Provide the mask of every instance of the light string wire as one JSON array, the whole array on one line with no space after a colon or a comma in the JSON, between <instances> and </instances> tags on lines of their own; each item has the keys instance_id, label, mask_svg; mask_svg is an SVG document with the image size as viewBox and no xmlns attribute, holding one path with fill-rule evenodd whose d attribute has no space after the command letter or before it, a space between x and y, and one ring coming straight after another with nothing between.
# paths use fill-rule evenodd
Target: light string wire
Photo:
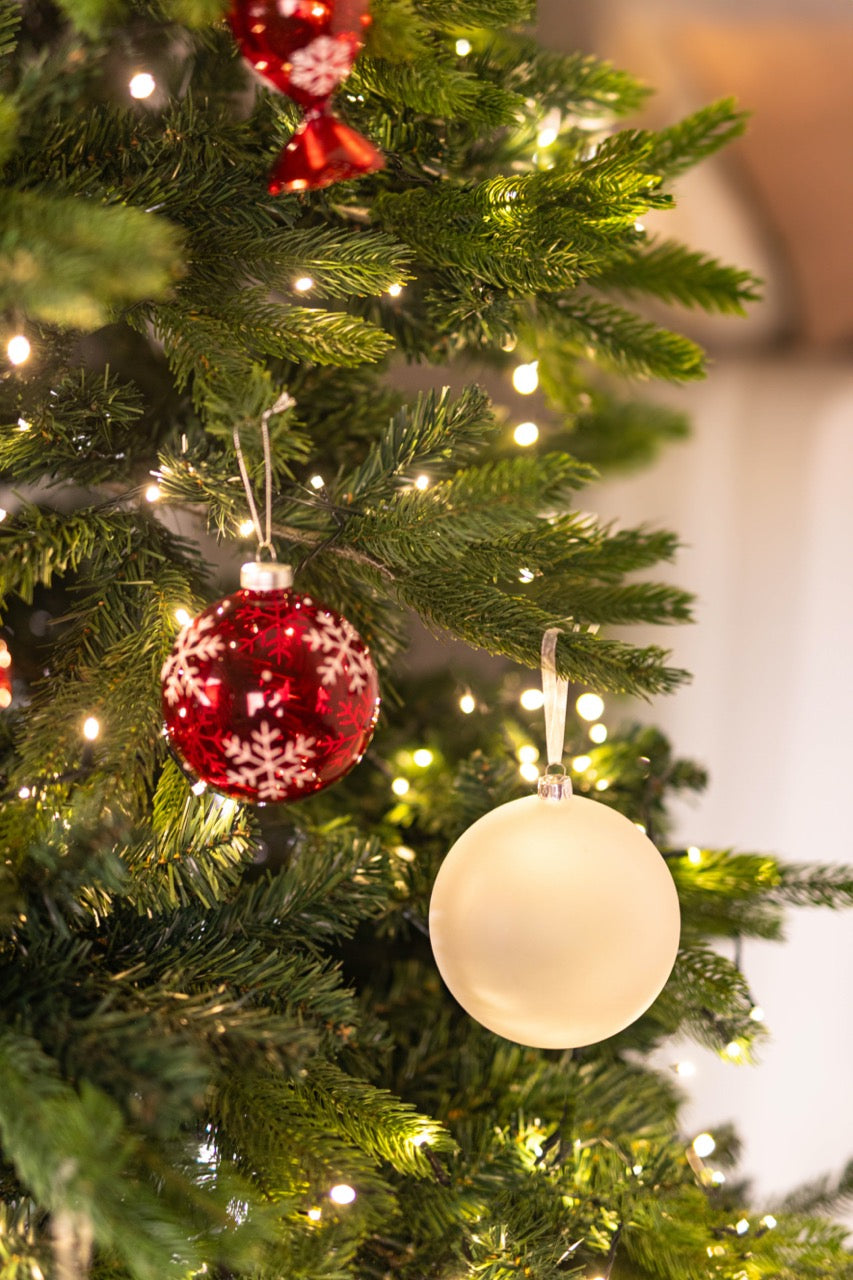
<instances>
[{"instance_id":1,"label":"light string wire","mask_svg":"<svg viewBox=\"0 0 853 1280\"><path fill-rule=\"evenodd\" d=\"M260 423L264 457L265 527L261 526L259 514L245 460L240 438L239 427L235 426L233 430L233 439L239 470L258 544L258 554L267 549L273 562L277 559L272 537L272 464L269 422L272 417L295 406L295 401L287 392L283 392L272 406L261 415Z\"/></svg>"},{"instance_id":2,"label":"light string wire","mask_svg":"<svg viewBox=\"0 0 853 1280\"><path fill-rule=\"evenodd\" d=\"M554 627L544 631L541 649L541 673L543 690L548 772L553 773L563 769L563 759L567 713L568 681L558 676L556 664L557 641L562 629Z\"/></svg>"}]
</instances>

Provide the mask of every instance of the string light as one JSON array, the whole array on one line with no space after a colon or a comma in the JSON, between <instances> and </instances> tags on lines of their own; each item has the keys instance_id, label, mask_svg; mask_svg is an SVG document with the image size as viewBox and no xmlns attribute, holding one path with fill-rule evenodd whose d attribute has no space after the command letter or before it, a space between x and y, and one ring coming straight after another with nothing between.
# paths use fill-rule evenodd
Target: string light
<instances>
[{"instance_id":1,"label":"string light","mask_svg":"<svg viewBox=\"0 0 853 1280\"><path fill-rule=\"evenodd\" d=\"M590 726L588 733L589 738L594 744L599 745L606 741L608 734L607 726L599 722Z\"/></svg>"},{"instance_id":2,"label":"string light","mask_svg":"<svg viewBox=\"0 0 853 1280\"><path fill-rule=\"evenodd\" d=\"M129 90L130 94L134 99L141 100L150 97L156 87L156 82L153 76L147 72L140 72L133 75L129 82Z\"/></svg>"},{"instance_id":3,"label":"string light","mask_svg":"<svg viewBox=\"0 0 853 1280\"><path fill-rule=\"evenodd\" d=\"M720 1186L724 1184L726 1180L726 1176L721 1170L716 1170L711 1173L711 1180L713 1184Z\"/></svg>"},{"instance_id":4,"label":"string light","mask_svg":"<svg viewBox=\"0 0 853 1280\"><path fill-rule=\"evenodd\" d=\"M396 298L400 296L403 290L403 285L399 283L395 283L390 286L387 291L388 295L393 298Z\"/></svg>"},{"instance_id":5,"label":"string light","mask_svg":"<svg viewBox=\"0 0 853 1280\"><path fill-rule=\"evenodd\" d=\"M590 768L591 762L591 757L588 755L580 755L573 758L572 763L572 769L579 773L584 773Z\"/></svg>"},{"instance_id":6,"label":"string light","mask_svg":"<svg viewBox=\"0 0 853 1280\"><path fill-rule=\"evenodd\" d=\"M330 1189L329 1194L329 1198L335 1203L339 1205L345 1205L350 1204L355 1201L357 1194L354 1188L347 1184L337 1184Z\"/></svg>"},{"instance_id":7,"label":"string light","mask_svg":"<svg viewBox=\"0 0 853 1280\"><path fill-rule=\"evenodd\" d=\"M735 1229L738 1235L745 1235L749 1230L749 1221L742 1217L736 1224Z\"/></svg>"},{"instance_id":8,"label":"string light","mask_svg":"<svg viewBox=\"0 0 853 1280\"><path fill-rule=\"evenodd\" d=\"M528 762L520 763L519 770L520 775L526 782L536 782L539 777L539 771L536 764Z\"/></svg>"},{"instance_id":9,"label":"string light","mask_svg":"<svg viewBox=\"0 0 853 1280\"><path fill-rule=\"evenodd\" d=\"M27 786L22 786L18 791L18 797L22 799L28 799L32 794L31 789Z\"/></svg>"},{"instance_id":10,"label":"string light","mask_svg":"<svg viewBox=\"0 0 853 1280\"><path fill-rule=\"evenodd\" d=\"M423 491L428 488L430 481L429 475L421 474L415 480L414 484L416 489Z\"/></svg>"},{"instance_id":11,"label":"string light","mask_svg":"<svg viewBox=\"0 0 853 1280\"><path fill-rule=\"evenodd\" d=\"M542 708L544 704L544 694L540 689L532 688L527 688L521 694L519 700L521 705L525 710L532 711L538 710Z\"/></svg>"},{"instance_id":12,"label":"string light","mask_svg":"<svg viewBox=\"0 0 853 1280\"><path fill-rule=\"evenodd\" d=\"M12 364L19 365L25 362L29 357L31 353L31 345L27 338L22 334L17 334L8 340L6 351L8 358Z\"/></svg>"},{"instance_id":13,"label":"string light","mask_svg":"<svg viewBox=\"0 0 853 1280\"><path fill-rule=\"evenodd\" d=\"M434 757L432 751L427 748L419 748L413 754L413 760L416 765L421 768L428 768L433 762Z\"/></svg>"},{"instance_id":14,"label":"string light","mask_svg":"<svg viewBox=\"0 0 853 1280\"><path fill-rule=\"evenodd\" d=\"M157 484L150 484L145 491L145 498L150 503L156 503L162 496L162 491Z\"/></svg>"},{"instance_id":15,"label":"string light","mask_svg":"<svg viewBox=\"0 0 853 1280\"><path fill-rule=\"evenodd\" d=\"M599 695L592 693L584 693L577 698L575 705L577 713L584 719L588 721L598 721L604 710L604 704L603 700Z\"/></svg>"},{"instance_id":16,"label":"string light","mask_svg":"<svg viewBox=\"0 0 853 1280\"><path fill-rule=\"evenodd\" d=\"M325 483L323 478L320 474L316 474L309 478L309 485L316 490L324 488Z\"/></svg>"},{"instance_id":17,"label":"string light","mask_svg":"<svg viewBox=\"0 0 853 1280\"><path fill-rule=\"evenodd\" d=\"M0 522L4 521L7 517L8 513L6 509L0 507Z\"/></svg>"},{"instance_id":18,"label":"string light","mask_svg":"<svg viewBox=\"0 0 853 1280\"><path fill-rule=\"evenodd\" d=\"M763 1217L760 1221L760 1225L770 1230L777 1226L777 1220L771 1213Z\"/></svg>"},{"instance_id":19,"label":"string light","mask_svg":"<svg viewBox=\"0 0 853 1280\"><path fill-rule=\"evenodd\" d=\"M250 537L254 531L254 524L251 519L247 518L240 523L238 530L239 535L244 538Z\"/></svg>"},{"instance_id":20,"label":"string light","mask_svg":"<svg viewBox=\"0 0 853 1280\"><path fill-rule=\"evenodd\" d=\"M731 1060L735 1061L740 1059L743 1054L743 1050L740 1044L735 1041L731 1041L725 1048L725 1055Z\"/></svg>"},{"instance_id":21,"label":"string light","mask_svg":"<svg viewBox=\"0 0 853 1280\"><path fill-rule=\"evenodd\" d=\"M394 794L401 797L407 794L410 789L410 783L403 777L396 777L391 784L391 788Z\"/></svg>"},{"instance_id":22,"label":"string light","mask_svg":"<svg viewBox=\"0 0 853 1280\"><path fill-rule=\"evenodd\" d=\"M525 744L518 748L517 755L520 762L525 763L534 763L538 761L540 752L534 744Z\"/></svg>"},{"instance_id":23,"label":"string light","mask_svg":"<svg viewBox=\"0 0 853 1280\"><path fill-rule=\"evenodd\" d=\"M0 638L0 669L7 669L11 664L12 660L11 655L5 642Z\"/></svg>"},{"instance_id":24,"label":"string light","mask_svg":"<svg viewBox=\"0 0 853 1280\"><path fill-rule=\"evenodd\" d=\"M191 790L194 795L199 796L203 794L207 788L207 783L202 780L200 780L192 785Z\"/></svg>"},{"instance_id":25,"label":"string light","mask_svg":"<svg viewBox=\"0 0 853 1280\"><path fill-rule=\"evenodd\" d=\"M749 1015L750 1019L758 1023L764 1022L765 1018L765 1011L761 1006L755 1005L751 1010Z\"/></svg>"},{"instance_id":26,"label":"string light","mask_svg":"<svg viewBox=\"0 0 853 1280\"><path fill-rule=\"evenodd\" d=\"M642 1174L643 1170L643 1166L640 1164L636 1164L632 1166L632 1171L634 1175L638 1177Z\"/></svg>"},{"instance_id":27,"label":"string light","mask_svg":"<svg viewBox=\"0 0 853 1280\"><path fill-rule=\"evenodd\" d=\"M97 739L100 733L100 723L97 718L93 716L88 716L84 722L82 731L85 738L89 741L93 741Z\"/></svg>"},{"instance_id":28,"label":"string light","mask_svg":"<svg viewBox=\"0 0 853 1280\"><path fill-rule=\"evenodd\" d=\"M469 693L465 693L459 700L459 707L463 714L468 715L473 713L476 708L476 703L474 697Z\"/></svg>"},{"instance_id":29,"label":"string light","mask_svg":"<svg viewBox=\"0 0 853 1280\"><path fill-rule=\"evenodd\" d=\"M596 790L602 792L608 789L610 785L610 781L607 779L599 779L596 783Z\"/></svg>"},{"instance_id":30,"label":"string light","mask_svg":"<svg viewBox=\"0 0 853 1280\"><path fill-rule=\"evenodd\" d=\"M466 38L461 38L456 41L455 47L457 55L461 57L466 57L472 52L472 45Z\"/></svg>"},{"instance_id":31,"label":"string light","mask_svg":"<svg viewBox=\"0 0 853 1280\"><path fill-rule=\"evenodd\" d=\"M396 855L402 860L410 863L414 861L416 856L414 850L409 847L402 845L398 845L395 850Z\"/></svg>"},{"instance_id":32,"label":"string light","mask_svg":"<svg viewBox=\"0 0 853 1280\"><path fill-rule=\"evenodd\" d=\"M299 292L306 292L313 288L315 283L311 277L305 276L297 278L294 284L294 289Z\"/></svg>"},{"instance_id":33,"label":"string light","mask_svg":"<svg viewBox=\"0 0 853 1280\"><path fill-rule=\"evenodd\" d=\"M710 1133L704 1132L696 1136L693 1141L692 1146L696 1155L703 1159L712 1154L716 1147L716 1141Z\"/></svg>"},{"instance_id":34,"label":"string light","mask_svg":"<svg viewBox=\"0 0 853 1280\"><path fill-rule=\"evenodd\" d=\"M192 616L184 607L180 607L175 610L174 616L176 620L181 627L187 626L192 620Z\"/></svg>"},{"instance_id":35,"label":"string light","mask_svg":"<svg viewBox=\"0 0 853 1280\"><path fill-rule=\"evenodd\" d=\"M519 581L525 584L532 582L535 578L535 575L533 571L525 567L519 571Z\"/></svg>"},{"instance_id":36,"label":"string light","mask_svg":"<svg viewBox=\"0 0 853 1280\"><path fill-rule=\"evenodd\" d=\"M537 136L537 146L540 148L547 148L553 145L556 141L559 135L558 130L551 127L545 127L540 130Z\"/></svg>"},{"instance_id":37,"label":"string light","mask_svg":"<svg viewBox=\"0 0 853 1280\"><path fill-rule=\"evenodd\" d=\"M322 1210L318 1207L313 1207L307 1211L307 1216L310 1221L319 1221L322 1216Z\"/></svg>"},{"instance_id":38,"label":"string light","mask_svg":"<svg viewBox=\"0 0 853 1280\"><path fill-rule=\"evenodd\" d=\"M428 1131L424 1130L415 1136L412 1141L414 1146L420 1147L428 1143L430 1136Z\"/></svg>"},{"instance_id":39,"label":"string light","mask_svg":"<svg viewBox=\"0 0 853 1280\"><path fill-rule=\"evenodd\" d=\"M17 429L22 432L30 430L31 424L26 420L23 417L19 417L17 421Z\"/></svg>"},{"instance_id":40,"label":"string light","mask_svg":"<svg viewBox=\"0 0 853 1280\"><path fill-rule=\"evenodd\" d=\"M702 852L697 846L690 846L687 850L687 857L690 864L696 866L702 861Z\"/></svg>"},{"instance_id":41,"label":"string light","mask_svg":"<svg viewBox=\"0 0 853 1280\"><path fill-rule=\"evenodd\" d=\"M512 381L514 389L521 395L529 395L534 393L539 386L538 360L530 363L518 365L513 372Z\"/></svg>"},{"instance_id":42,"label":"string light","mask_svg":"<svg viewBox=\"0 0 853 1280\"><path fill-rule=\"evenodd\" d=\"M513 433L513 438L516 444L522 447L527 447L532 445L538 440L539 434L539 429L536 423L529 421L518 424Z\"/></svg>"},{"instance_id":43,"label":"string light","mask_svg":"<svg viewBox=\"0 0 853 1280\"><path fill-rule=\"evenodd\" d=\"M681 1061L676 1063L674 1069L677 1074L684 1077L693 1077L696 1073L696 1067L691 1061Z\"/></svg>"}]
</instances>

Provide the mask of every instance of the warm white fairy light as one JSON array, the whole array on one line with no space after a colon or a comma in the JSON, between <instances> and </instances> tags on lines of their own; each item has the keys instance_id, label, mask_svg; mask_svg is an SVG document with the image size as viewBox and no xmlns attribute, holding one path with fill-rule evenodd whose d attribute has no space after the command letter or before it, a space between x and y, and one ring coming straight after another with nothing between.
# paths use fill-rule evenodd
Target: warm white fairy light
<instances>
[{"instance_id":1,"label":"warm white fairy light","mask_svg":"<svg viewBox=\"0 0 853 1280\"><path fill-rule=\"evenodd\" d=\"M162 491L157 484L149 484L145 491L145 498L150 503L156 503L162 496Z\"/></svg>"},{"instance_id":2,"label":"warm white fairy light","mask_svg":"<svg viewBox=\"0 0 853 1280\"><path fill-rule=\"evenodd\" d=\"M749 1014L750 1019L758 1023L764 1022L765 1018L765 1011L760 1005L754 1005Z\"/></svg>"},{"instance_id":3,"label":"warm white fairy light","mask_svg":"<svg viewBox=\"0 0 853 1280\"><path fill-rule=\"evenodd\" d=\"M0 523L6 519L8 514L7 510L3 508L0 508Z\"/></svg>"},{"instance_id":4,"label":"warm white fairy light","mask_svg":"<svg viewBox=\"0 0 853 1280\"><path fill-rule=\"evenodd\" d=\"M604 701L598 694L588 692L581 695L576 700L575 707L578 714L587 721L598 721L604 710Z\"/></svg>"},{"instance_id":5,"label":"warm white fairy light","mask_svg":"<svg viewBox=\"0 0 853 1280\"><path fill-rule=\"evenodd\" d=\"M307 1216L310 1221L319 1221L322 1216L322 1210L318 1207L313 1207L307 1211Z\"/></svg>"},{"instance_id":6,"label":"warm white fairy light","mask_svg":"<svg viewBox=\"0 0 853 1280\"><path fill-rule=\"evenodd\" d=\"M203 794L207 788L207 783L202 780L200 780L192 785L191 790L194 795L199 796Z\"/></svg>"},{"instance_id":7,"label":"warm white fairy light","mask_svg":"<svg viewBox=\"0 0 853 1280\"><path fill-rule=\"evenodd\" d=\"M12 699L12 694L10 689L4 686L0 686L0 709L5 709L11 705Z\"/></svg>"},{"instance_id":8,"label":"warm white fairy light","mask_svg":"<svg viewBox=\"0 0 853 1280\"><path fill-rule=\"evenodd\" d=\"M302 293L307 292L313 288L315 283L311 277L307 276L303 276L296 279L293 286L296 291Z\"/></svg>"},{"instance_id":9,"label":"warm white fairy light","mask_svg":"<svg viewBox=\"0 0 853 1280\"><path fill-rule=\"evenodd\" d=\"M687 858L691 865L698 865L702 859L702 852L697 846L690 846L687 850Z\"/></svg>"},{"instance_id":10,"label":"warm white fairy light","mask_svg":"<svg viewBox=\"0 0 853 1280\"><path fill-rule=\"evenodd\" d=\"M12 660L11 655L4 641L0 640L0 669L7 669L11 664Z\"/></svg>"},{"instance_id":11,"label":"warm white fairy light","mask_svg":"<svg viewBox=\"0 0 853 1280\"><path fill-rule=\"evenodd\" d=\"M572 768L575 772L582 773L586 772L590 768L591 762L591 757L588 755L578 755L572 759Z\"/></svg>"},{"instance_id":12,"label":"warm white fairy light","mask_svg":"<svg viewBox=\"0 0 853 1280\"><path fill-rule=\"evenodd\" d=\"M537 136L537 146L544 149L552 146L559 136L558 130L551 127L544 127L539 132Z\"/></svg>"},{"instance_id":13,"label":"warm white fairy light","mask_svg":"<svg viewBox=\"0 0 853 1280\"><path fill-rule=\"evenodd\" d=\"M335 1203L339 1205L345 1205L353 1203L357 1196L356 1190L351 1186L347 1184L337 1184L330 1189L329 1194L329 1198Z\"/></svg>"},{"instance_id":14,"label":"warm white fairy light","mask_svg":"<svg viewBox=\"0 0 853 1280\"><path fill-rule=\"evenodd\" d=\"M455 47L457 55L461 57L467 57L472 51L472 47L471 42L464 38L461 38L456 41Z\"/></svg>"},{"instance_id":15,"label":"warm white fairy light","mask_svg":"<svg viewBox=\"0 0 853 1280\"><path fill-rule=\"evenodd\" d=\"M635 827L644 835L647 833L647 828L643 823L639 822L634 822Z\"/></svg>"},{"instance_id":16,"label":"warm white fairy light","mask_svg":"<svg viewBox=\"0 0 853 1280\"><path fill-rule=\"evenodd\" d=\"M472 714L476 708L476 702L474 698L469 692L460 697L459 702L459 707L463 714L468 715Z\"/></svg>"},{"instance_id":17,"label":"warm white fairy light","mask_svg":"<svg viewBox=\"0 0 853 1280\"><path fill-rule=\"evenodd\" d=\"M632 1166L632 1171L634 1175L638 1177L642 1175L643 1169L642 1164L636 1164Z\"/></svg>"},{"instance_id":18,"label":"warm white fairy light","mask_svg":"<svg viewBox=\"0 0 853 1280\"><path fill-rule=\"evenodd\" d=\"M417 1134L412 1140L414 1146L420 1147L428 1143L431 1135L426 1129Z\"/></svg>"},{"instance_id":19,"label":"warm white fairy light","mask_svg":"<svg viewBox=\"0 0 853 1280\"><path fill-rule=\"evenodd\" d=\"M423 491L427 489L430 483L430 477L424 474L422 474L417 476L414 482L415 488L421 491Z\"/></svg>"},{"instance_id":20,"label":"warm white fairy light","mask_svg":"<svg viewBox=\"0 0 853 1280\"><path fill-rule=\"evenodd\" d=\"M538 781L539 775L539 770L536 764L528 762L522 762L519 767L519 774L524 780L531 783Z\"/></svg>"},{"instance_id":21,"label":"warm white fairy light","mask_svg":"<svg viewBox=\"0 0 853 1280\"><path fill-rule=\"evenodd\" d=\"M777 1225L777 1220L771 1213L763 1217L760 1221L760 1225L769 1230L775 1228Z\"/></svg>"},{"instance_id":22,"label":"warm white fairy light","mask_svg":"<svg viewBox=\"0 0 853 1280\"><path fill-rule=\"evenodd\" d=\"M739 1060L743 1055L743 1047L736 1041L731 1041L726 1046L724 1051L726 1057L733 1061Z\"/></svg>"},{"instance_id":23,"label":"warm white fairy light","mask_svg":"<svg viewBox=\"0 0 853 1280\"><path fill-rule=\"evenodd\" d=\"M608 789L610 785L610 781L607 779L599 779L596 783L596 790L602 792Z\"/></svg>"},{"instance_id":24,"label":"warm white fairy light","mask_svg":"<svg viewBox=\"0 0 853 1280\"><path fill-rule=\"evenodd\" d=\"M239 536L243 538L248 538L254 533L254 522L248 518L240 522L238 529Z\"/></svg>"},{"instance_id":25,"label":"warm white fairy light","mask_svg":"<svg viewBox=\"0 0 853 1280\"><path fill-rule=\"evenodd\" d=\"M415 764L421 768L427 768L433 763L434 757L433 752L427 748L420 748L415 750L412 757Z\"/></svg>"},{"instance_id":26,"label":"warm white fairy light","mask_svg":"<svg viewBox=\"0 0 853 1280\"><path fill-rule=\"evenodd\" d=\"M712 1154L716 1147L716 1141L710 1133L706 1132L702 1132L695 1137L692 1144L693 1149L697 1156L703 1159Z\"/></svg>"},{"instance_id":27,"label":"warm white fairy light","mask_svg":"<svg viewBox=\"0 0 853 1280\"><path fill-rule=\"evenodd\" d=\"M394 283L388 288L387 292L390 297L395 298L399 297L401 295L404 286L400 283Z\"/></svg>"},{"instance_id":28,"label":"warm white fairy light","mask_svg":"<svg viewBox=\"0 0 853 1280\"><path fill-rule=\"evenodd\" d=\"M310 477L309 482L310 486L316 490L324 489L325 482L323 478L320 474L316 474Z\"/></svg>"},{"instance_id":29,"label":"warm white fairy light","mask_svg":"<svg viewBox=\"0 0 853 1280\"><path fill-rule=\"evenodd\" d=\"M400 845L395 848L395 855L402 860L410 863L415 860L416 855L414 850L407 846Z\"/></svg>"},{"instance_id":30,"label":"warm white fairy light","mask_svg":"<svg viewBox=\"0 0 853 1280\"><path fill-rule=\"evenodd\" d=\"M153 76L147 72L138 72L132 76L129 82L129 91L131 96L135 99L141 100L150 97L156 87L156 82Z\"/></svg>"},{"instance_id":31,"label":"warm white fairy light","mask_svg":"<svg viewBox=\"0 0 853 1280\"><path fill-rule=\"evenodd\" d=\"M31 423L22 417L19 417L17 421L17 427L18 431L25 432L31 430Z\"/></svg>"},{"instance_id":32,"label":"warm white fairy light","mask_svg":"<svg viewBox=\"0 0 853 1280\"><path fill-rule=\"evenodd\" d=\"M394 794L401 797L407 794L410 789L410 783L404 777L400 776L395 778L391 784L391 789Z\"/></svg>"},{"instance_id":33,"label":"warm white fairy light","mask_svg":"<svg viewBox=\"0 0 853 1280\"><path fill-rule=\"evenodd\" d=\"M539 437L539 429L536 423L528 420L517 425L513 433L513 438L516 444L522 447L528 447L535 443Z\"/></svg>"},{"instance_id":34,"label":"warm white fairy light","mask_svg":"<svg viewBox=\"0 0 853 1280\"><path fill-rule=\"evenodd\" d=\"M31 789L27 786L22 786L18 791L18 797L22 799L28 799L32 794Z\"/></svg>"},{"instance_id":35,"label":"warm white fairy light","mask_svg":"<svg viewBox=\"0 0 853 1280\"><path fill-rule=\"evenodd\" d=\"M93 716L88 716L84 722L82 732L87 741L93 741L97 739L100 733L100 723L97 718Z\"/></svg>"},{"instance_id":36,"label":"warm white fairy light","mask_svg":"<svg viewBox=\"0 0 853 1280\"><path fill-rule=\"evenodd\" d=\"M695 1064L687 1060L676 1062L674 1069L677 1074L684 1077L691 1077L695 1075L697 1070Z\"/></svg>"},{"instance_id":37,"label":"warm white fairy light","mask_svg":"<svg viewBox=\"0 0 853 1280\"><path fill-rule=\"evenodd\" d=\"M538 360L530 363L521 364L516 367L512 375L513 388L521 395L533 394L537 390L539 383Z\"/></svg>"},{"instance_id":38,"label":"warm white fairy light","mask_svg":"<svg viewBox=\"0 0 853 1280\"><path fill-rule=\"evenodd\" d=\"M726 1175L720 1170L711 1171L711 1181L713 1185L720 1186L726 1182Z\"/></svg>"},{"instance_id":39,"label":"warm white fairy light","mask_svg":"<svg viewBox=\"0 0 853 1280\"><path fill-rule=\"evenodd\" d=\"M544 694L540 689L534 688L527 688L521 694L519 699L521 707L531 712L542 708L544 704Z\"/></svg>"},{"instance_id":40,"label":"warm white fairy light","mask_svg":"<svg viewBox=\"0 0 853 1280\"><path fill-rule=\"evenodd\" d=\"M599 722L591 725L588 731L588 735L591 741L597 745L603 744L606 740L608 735L607 727L603 723Z\"/></svg>"},{"instance_id":41,"label":"warm white fairy light","mask_svg":"<svg viewBox=\"0 0 853 1280\"><path fill-rule=\"evenodd\" d=\"M534 744L524 744L517 749L517 757L521 763L536 763L539 758L539 750Z\"/></svg>"},{"instance_id":42,"label":"warm white fairy light","mask_svg":"<svg viewBox=\"0 0 853 1280\"><path fill-rule=\"evenodd\" d=\"M181 627L187 626L192 620L192 615L184 607L178 607L174 612L175 619Z\"/></svg>"},{"instance_id":43,"label":"warm white fairy light","mask_svg":"<svg viewBox=\"0 0 853 1280\"><path fill-rule=\"evenodd\" d=\"M749 1221L742 1217L736 1224L735 1229L738 1235L745 1235L749 1230Z\"/></svg>"},{"instance_id":44,"label":"warm white fairy light","mask_svg":"<svg viewBox=\"0 0 853 1280\"><path fill-rule=\"evenodd\" d=\"M19 365L25 362L29 357L31 353L31 345L27 338L22 334L16 334L8 340L6 349L8 358L12 364Z\"/></svg>"}]
</instances>

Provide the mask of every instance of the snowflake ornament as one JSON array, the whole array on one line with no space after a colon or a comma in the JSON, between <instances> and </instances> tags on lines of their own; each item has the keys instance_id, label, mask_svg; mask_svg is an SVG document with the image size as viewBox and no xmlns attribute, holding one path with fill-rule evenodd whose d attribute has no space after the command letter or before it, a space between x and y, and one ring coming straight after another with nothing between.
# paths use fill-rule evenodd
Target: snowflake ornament
<instances>
[{"instance_id":1,"label":"snowflake ornament","mask_svg":"<svg viewBox=\"0 0 853 1280\"><path fill-rule=\"evenodd\" d=\"M244 566L244 589L212 604L182 630L162 671L162 703L167 741L183 768L194 781L239 800L259 804L287 802L305 797L337 781L359 762L372 736L379 710L378 683L368 649L347 619L287 587L265 566ZM261 579L250 571L259 567L265 570L264 586L257 586Z\"/></svg>"},{"instance_id":2,"label":"snowflake ornament","mask_svg":"<svg viewBox=\"0 0 853 1280\"><path fill-rule=\"evenodd\" d=\"M328 36L319 36L304 47L293 52L291 59L290 81L293 85L318 98L330 94L349 74L352 67L353 57L350 45Z\"/></svg>"}]
</instances>

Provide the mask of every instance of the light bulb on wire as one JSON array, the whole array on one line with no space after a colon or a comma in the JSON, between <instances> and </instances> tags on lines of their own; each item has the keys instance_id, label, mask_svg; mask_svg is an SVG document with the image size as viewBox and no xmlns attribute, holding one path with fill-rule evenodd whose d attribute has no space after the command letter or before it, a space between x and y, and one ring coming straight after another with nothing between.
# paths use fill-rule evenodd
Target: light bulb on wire
<instances>
[{"instance_id":1,"label":"light bulb on wire","mask_svg":"<svg viewBox=\"0 0 853 1280\"><path fill-rule=\"evenodd\" d=\"M512 381L514 389L521 395L529 395L534 393L539 385L538 360L528 363L518 365L513 372Z\"/></svg>"},{"instance_id":2,"label":"light bulb on wire","mask_svg":"<svg viewBox=\"0 0 853 1280\"><path fill-rule=\"evenodd\" d=\"M25 335L19 333L13 336L8 340L6 348L7 356L11 363L15 365L23 364L29 357L31 353L31 344Z\"/></svg>"},{"instance_id":3,"label":"light bulb on wire","mask_svg":"<svg viewBox=\"0 0 853 1280\"><path fill-rule=\"evenodd\" d=\"M131 97L138 100L143 100L151 96L156 87L156 82L153 76L147 72L138 72L133 75L130 80L128 86Z\"/></svg>"}]
</instances>

